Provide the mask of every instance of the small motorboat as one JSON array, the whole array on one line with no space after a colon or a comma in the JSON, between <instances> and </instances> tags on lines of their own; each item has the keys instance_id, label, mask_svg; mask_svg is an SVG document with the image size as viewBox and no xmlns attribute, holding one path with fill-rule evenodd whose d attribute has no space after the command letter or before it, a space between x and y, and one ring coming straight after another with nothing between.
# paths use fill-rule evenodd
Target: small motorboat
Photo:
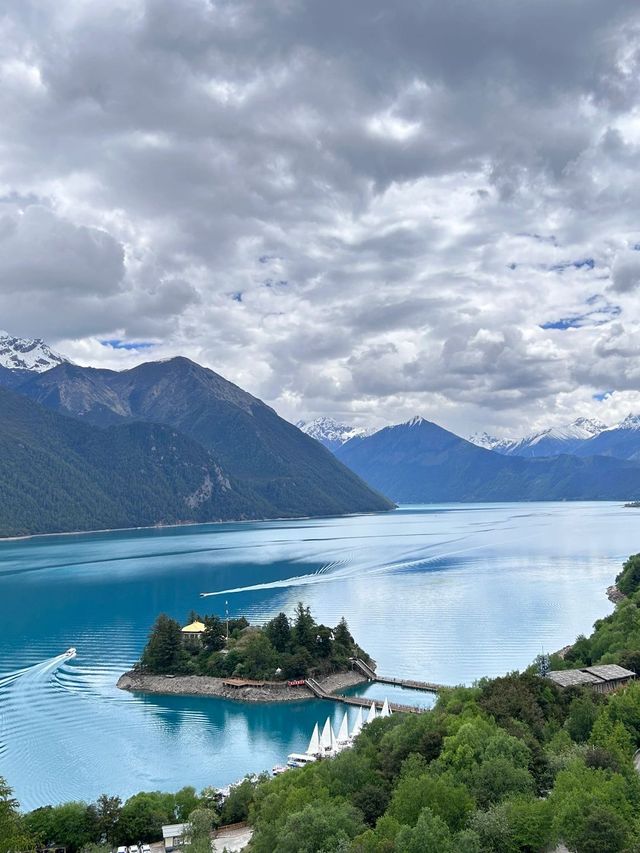
<instances>
[{"instance_id":1,"label":"small motorboat","mask_svg":"<svg viewBox=\"0 0 640 853\"><path fill-rule=\"evenodd\" d=\"M70 647L63 655L67 658L72 658L76 657L77 652L75 647Z\"/></svg>"},{"instance_id":2,"label":"small motorboat","mask_svg":"<svg viewBox=\"0 0 640 853\"><path fill-rule=\"evenodd\" d=\"M272 772L273 776L278 776L292 768L288 766L276 765L272 768Z\"/></svg>"}]
</instances>

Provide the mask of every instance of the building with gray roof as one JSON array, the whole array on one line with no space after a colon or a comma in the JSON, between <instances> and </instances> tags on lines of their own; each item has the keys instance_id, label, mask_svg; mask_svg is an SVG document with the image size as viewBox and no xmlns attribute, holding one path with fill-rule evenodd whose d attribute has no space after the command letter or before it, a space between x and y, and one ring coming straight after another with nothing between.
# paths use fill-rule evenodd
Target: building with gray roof
<instances>
[{"instance_id":1,"label":"building with gray roof","mask_svg":"<svg viewBox=\"0 0 640 853\"><path fill-rule=\"evenodd\" d=\"M577 669L554 671L547 672L547 677L560 687L564 688L578 686L589 686L597 692L604 693L609 692L628 683L635 678L635 673L616 664L603 664Z\"/></svg>"}]
</instances>

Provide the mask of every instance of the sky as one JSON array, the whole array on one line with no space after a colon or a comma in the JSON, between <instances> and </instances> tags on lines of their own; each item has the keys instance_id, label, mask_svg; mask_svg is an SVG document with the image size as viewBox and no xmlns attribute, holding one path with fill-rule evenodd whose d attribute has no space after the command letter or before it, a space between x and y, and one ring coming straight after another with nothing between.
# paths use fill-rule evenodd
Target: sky
<instances>
[{"instance_id":1,"label":"sky","mask_svg":"<svg viewBox=\"0 0 640 853\"><path fill-rule=\"evenodd\" d=\"M4 0L0 25L0 326L17 335L43 338L80 364L120 368L181 353L205 364L265 400L290 420L327 415L361 425L382 426L420 414L464 435L480 430L511 437L587 415L612 424L640 406L640 7L636 0L393 0L111 0L107 4L86 0Z\"/></svg>"}]
</instances>

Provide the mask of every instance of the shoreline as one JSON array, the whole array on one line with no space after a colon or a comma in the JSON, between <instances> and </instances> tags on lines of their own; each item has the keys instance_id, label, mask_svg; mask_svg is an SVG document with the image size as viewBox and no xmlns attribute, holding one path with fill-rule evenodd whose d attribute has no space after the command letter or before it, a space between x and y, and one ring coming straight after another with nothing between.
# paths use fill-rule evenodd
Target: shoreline
<instances>
[{"instance_id":1,"label":"shoreline","mask_svg":"<svg viewBox=\"0 0 640 853\"><path fill-rule=\"evenodd\" d=\"M99 528L83 530L34 533L10 536L0 536L0 544L7 542L21 541L45 537L55 537L78 536L113 533L122 533L149 530L163 530L176 528L230 524L243 524L290 521L301 521L318 519L364 517L393 512L403 507L418 506L438 506L483 504L546 503L563 504L572 503L619 504L620 500L594 500L580 501L576 500L540 501L528 501L473 501L469 502L455 501L446 501L421 504L395 504L387 510L380 510L329 515L266 517L250 519L234 519L203 521L191 521L113 528Z\"/></svg>"},{"instance_id":2,"label":"shoreline","mask_svg":"<svg viewBox=\"0 0 640 853\"><path fill-rule=\"evenodd\" d=\"M161 695L174 695L222 698L240 702L265 703L277 703L310 700L318 698L305 686L290 687L286 682L265 682L260 686L250 686L239 688L228 687L223 684L226 679L208 676L191 675L179 676L146 674L132 670L122 674L116 684L117 688L134 693L143 693ZM318 682L330 694L369 681L363 674L350 670L345 672L333 673Z\"/></svg>"},{"instance_id":3,"label":"shoreline","mask_svg":"<svg viewBox=\"0 0 640 853\"><path fill-rule=\"evenodd\" d=\"M82 536L98 534L121 533L150 530L163 530L176 528L230 524L243 524L290 521L301 521L318 519L362 517L376 515L382 512L391 512L399 509L397 504L386 510L379 510L367 512L357 512L334 515L295 516L273 517L265 517L250 519L234 519L203 521L190 521L116 528L102 528L83 530L25 534L14 536L0 536L0 543L27 540L46 537Z\"/></svg>"}]
</instances>

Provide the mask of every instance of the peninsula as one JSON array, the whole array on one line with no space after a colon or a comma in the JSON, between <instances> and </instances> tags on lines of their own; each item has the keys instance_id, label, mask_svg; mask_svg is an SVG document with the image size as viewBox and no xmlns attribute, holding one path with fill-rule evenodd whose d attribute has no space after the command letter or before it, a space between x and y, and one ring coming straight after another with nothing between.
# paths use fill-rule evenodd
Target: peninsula
<instances>
[{"instance_id":1,"label":"peninsula","mask_svg":"<svg viewBox=\"0 0 640 853\"><path fill-rule=\"evenodd\" d=\"M148 693L214 696L254 702L281 702L312 698L313 694L305 685L305 679L312 677L329 693L366 681L366 676L352 668L352 659L357 658L370 665L374 662L356 643L344 618L333 628L318 623L301 601L297 606L292 621L282 612L263 626L253 625L244 617L222 620L219 616L191 613L185 627L165 614L158 615L140 659L133 669L120 677L116 686L122 689Z\"/></svg>"}]
</instances>

